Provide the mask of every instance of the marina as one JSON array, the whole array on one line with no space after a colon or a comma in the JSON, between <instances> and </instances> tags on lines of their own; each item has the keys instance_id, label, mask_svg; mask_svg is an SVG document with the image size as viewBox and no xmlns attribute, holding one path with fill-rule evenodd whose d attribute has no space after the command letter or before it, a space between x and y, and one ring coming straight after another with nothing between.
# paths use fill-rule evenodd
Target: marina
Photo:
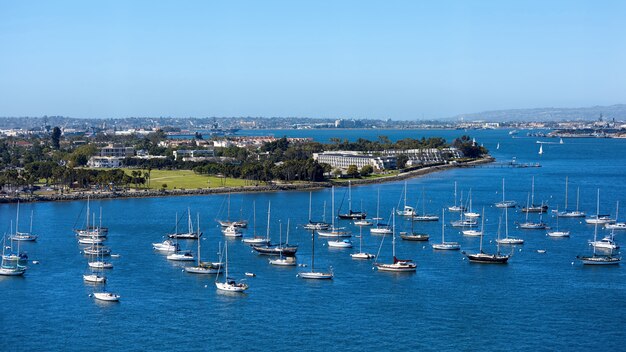
<instances>
[{"instance_id":1,"label":"marina","mask_svg":"<svg viewBox=\"0 0 626 352\"><path fill-rule=\"evenodd\" d=\"M446 209L438 221L413 223L411 217L395 215L395 255L402 260L411 259L417 266L411 274L379 273L372 269L374 260L355 260L351 254L381 254L381 264L393 264L391 234L375 235L348 220L333 220L358 236L352 248L330 249L327 242L337 239L320 237L303 227L310 219L308 204L314 204L314 219L321 218L323 203L331 201L331 190L231 194L232 203L244 206L236 218L254 224L254 201L261 221L271 201L271 220L258 222L259 229L267 226L275 241L280 239L280 224L290 221L289 244L298 248L294 258L272 265L267 260L281 260L279 249L273 257L259 255L239 237L225 237L215 219L225 195L91 200L90 208L101 210L108 229L106 245L116 256L106 260L115 267L106 271L106 290L97 298L93 286L83 280L89 257L105 257L107 252L95 244L79 245L73 230L86 201L20 203L21 214L34 213L32 231L40 236L34 242L20 241L20 249L29 255L26 272L17 277L0 276L4 304L0 306L0 317L38 317L30 321L28 332L19 329L2 340L31 350L44 350L70 342L76 351L92 349L91 341L100 340L110 349L162 349L184 344L193 350L229 348L228 339L247 328L250 318L273 322L263 330L247 329L245 334L238 334L237 344L275 350L343 347L348 352L393 344L420 349L450 349L432 329L446 319L445 332L455 336L455 346L471 345L476 338L489 338L494 349L526 350L539 347L552 349L591 348L597 344L589 336L610 332L614 338L601 341L603 347L621 350L625 339L620 327L626 322L621 309L626 291L626 270L623 265L585 266L575 257L590 253L595 227L578 218L560 217L558 227L570 231L570 237L549 237L545 231L523 231L512 225L527 219L519 206L526 205L533 175L536 179L535 190L554 212L543 213L542 221L556 231L559 208L565 203L564 180L567 175L570 191L580 189L579 209L589 214L597 214L596 189L602 189L600 211L615 211L617 201L626 198L626 157L609 152L626 147L620 139L582 139L562 144L545 145L540 168L456 168L407 180L407 199L420 199L423 187L428 190L426 209ZM376 214L380 189L380 215L393 233L394 221L389 215L404 196L404 181L351 187L351 201L368 214ZM471 131L498 161L515 158L524 163L538 162L535 139L511 138L506 131ZM478 220L477 231L484 218L484 236L465 236L449 223L460 215L447 209L454 201L454 185L467 196L471 187L474 211L486 209ZM508 213L508 237L524 239L524 245L502 245L499 252L508 256L506 265L474 265L459 251L433 250L432 244L455 241L467 253L479 253L481 239L484 253L495 254L499 222L501 238L506 238L504 212ZM228 245L229 271L235 286L229 286L223 274L191 275L184 268L201 268L200 246L203 260L218 260L226 241ZM399 320L409 321L424 333L418 340L410 336L374 336L370 323L375 321L377 328L392 329ZM166 239L172 232L175 213L184 214L182 224L189 222L188 208L193 215L195 231L203 230L199 239ZM502 320L481 321L481 326L467 325L459 316L479 316L487 306L518 334L504 336L491 334L501 326ZM268 333L296 331L291 322L282 318L297 311L299 323L314 332L295 341L286 335L258 344ZM188 317L205 327L229 321L228 327L214 331L201 340L185 328ZM337 325L368 313L368 322L356 323L350 346L341 340ZM158 330L166 343L133 344L138 329ZM1 204L0 222L8 235L16 216L17 204ZM429 242L401 241L400 232L412 229L432 235ZM618 244L624 241L623 232L597 227L597 240L609 236ZM84 326L76 316L85 316L107 325L109 330L104 336L97 324ZM166 259L178 251L192 251L189 262ZM518 207L501 209L494 205L504 199L517 201ZM295 275L326 275L333 280L302 280ZM240 229L244 238L254 238L254 227ZM392 138L418 133L414 131L393 131ZM589 306L594 296L601 297L605 304ZM452 137L459 131L430 131ZM228 288L245 289L245 293L230 294ZM329 223L338 213L339 199L334 214L325 216ZM154 319L145 320L145 311L155 312ZM502 178L506 178L506 199L502 194ZM582 322L600 316L591 326ZM314 295L316 303L301 299ZM529 214L529 218L538 220L541 214ZM567 295L567 300L547 299ZM50 309L54 305L63 306L62 310ZM90 256L80 253L89 248ZM419 300L404 299L419 295ZM28 338L32 334L46 338Z\"/></svg>"}]
</instances>

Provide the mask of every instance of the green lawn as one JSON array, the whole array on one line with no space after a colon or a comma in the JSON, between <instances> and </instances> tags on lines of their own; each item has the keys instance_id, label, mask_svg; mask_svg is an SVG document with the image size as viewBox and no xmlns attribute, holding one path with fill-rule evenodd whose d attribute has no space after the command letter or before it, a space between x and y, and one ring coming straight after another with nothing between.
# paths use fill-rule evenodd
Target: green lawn
<instances>
[{"instance_id":1,"label":"green lawn","mask_svg":"<svg viewBox=\"0 0 626 352\"><path fill-rule=\"evenodd\" d=\"M358 180L376 179L381 178L393 176L399 175L397 174L401 173L397 170L392 170L387 173L383 174L371 174L367 176L359 178L333 178L332 181L335 182L344 182Z\"/></svg>"},{"instance_id":2,"label":"green lawn","mask_svg":"<svg viewBox=\"0 0 626 352\"><path fill-rule=\"evenodd\" d=\"M150 172L149 189L161 189L163 184L167 184L167 189L187 189L227 187L233 187L251 185L252 183L243 179L227 178L222 178L214 176L201 175L197 174L190 170L153 170ZM124 172L129 175L138 169L133 169L123 168ZM142 173L148 170L140 170Z\"/></svg>"}]
</instances>

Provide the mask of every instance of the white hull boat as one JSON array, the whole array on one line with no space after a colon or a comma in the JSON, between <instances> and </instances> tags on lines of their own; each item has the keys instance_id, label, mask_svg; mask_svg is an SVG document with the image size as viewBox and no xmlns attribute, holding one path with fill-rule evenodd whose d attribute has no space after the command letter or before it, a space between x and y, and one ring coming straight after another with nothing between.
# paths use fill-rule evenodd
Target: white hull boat
<instances>
[{"instance_id":1,"label":"white hull boat","mask_svg":"<svg viewBox=\"0 0 626 352\"><path fill-rule=\"evenodd\" d=\"M96 261L92 262L89 262L88 264L90 268L103 269L111 269L113 268L113 264L109 262L101 261Z\"/></svg>"},{"instance_id":2,"label":"white hull boat","mask_svg":"<svg viewBox=\"0 0 626 352\"><path fill-rule=\"evenodd\" d=\"M329 230L319 230L317 234L321 237L331 238L346 237L351 237L351 236L350 232L337 228L332 228Z\"/></svg>"},{"instance_id":3,"label":"white hull boat","mask_svg":"<svg viewBox=\"0 0 626 352\"><path fill-rule=\"evenodd\" d=\"M167 255L166 259L173 261L195 261L195 259L194 255L190 252L178 252Z\"/></svg>"},{"instance_id":4,"label":"white hull boat","mask_svg":"<svg viewBox=\"0 0 626 352\"><path fill-rule=\"evenodd\" d=\"M392 232L392 230L388 227L375 227L377 228L372 228L370 229L370 233L376 235L382 235L391 234Z\"/></svg>"},{"instance_id":5,"label":"white hull boat","mask_svg":"<svg viewBox=\"0 0 626 352\"><path fill-rule=\"evenodd\" d=\"M104 276L99 275L95 274L87 274L83 275L84 282L95 283L103 283L106 281L106 277Z\"/></svg>"},{"instance_id":6,"label":"white hull boat","mask_svg":"<svg viewBox=\"0 0 626 352\"><path fill-rule=\"evenodd\" d=\"M614 230L626 230L626 223L616 223L612 224L605 224L605 229Z\"/></svg>"},{"instance_id":7,"label":"white hull boat","mask_svg":"<svg viewBox=\"0 0 626 352\"><path fill-rule=\"evenodd\" d=\"M295 266L297 265L296 258L294 257L284 257L282 258L273 259L269 260L270 265L283 266Z\"/></svg>"},{"instance_id":8,"label":"white hull boat","mask_svg":"<svg viewBox=\"0 0 626 352\"><path fill-rule=\"evenodd\" d=\"M375 256L374 254L359 252L361 253L354 253L349 256L354 259L363 259L368 260L366 259L371 259L375 258Z\"/></svg>"},{"instance_id":9,"label":"white hull boat","mask_svg":"<svg viewBox=\"0 0 626 352\"><path fill-rule=\"evenodd\" d=\"M160 243L152 243L154 249L158 251L167 252L174 252L178 250L179 249L178 245L174 242L169 240L166 240Z\"/></svg>"},{"instance_id":10,"label":"white hull boat","mask_svg":"<svg viewBox=\"0 0 626 352\"><path fill-rule=\"evenodd\" d=\"M570 232L568 231L549 231L548 233L547 231L547 236L552 237L568 237L570 236Z\"/></svg>"},{"instance_id":11,"label":"white hull boat","mask_svg":"<svg viewBox=\"0 0 626 352\"><path fill-rule=\"evenodd\" d=\"M368 220L359 220L354 222L354 225L359 226L372 226L373 224L374 223Z\"/></svg>"},{"instance_id":12,"label":"white hull boat","mask_svg":"<svg viewBox=\"0 0 626 352\"><path fill-rule=\"evenodd\" d=\"M109 292L96 292L94 293L93 294L94 298L102 301L117 302L119 301L120 297L119 295Z\"/></svg>"},{"instance_id":13,"label":"white hull boat","mask_svg":"<svg viewBox=\"0 0 626 352\"><path fill-rule=\"evenodd\" d=\"M24 275L25 271L26 271L25 267L17 266L3 266L1 267L0 268L0 276L19 276Z\"/></svg>"},{"instance_id":14,"label":"white hull boat","mask_svg":"<svg viewBox=\"0 0 626 352\"><path fill-rule=\"evenodd\" d=\"M333 279L333 275L334 276L332 272L300 272L299 274L298 272L298 277L304 279L309 279L328 280Z\"/></svg>"},{"instance_id":15,"label":"white hull boat","mask_svg":"<svg viewBox=\"0 0 626 352\"><path fill-rule=\"evenodd\" d=\"M484 235L483 234L482 231L476 230L463 230L462 233L463 235L467 236L471 236L475 237Z\"/></svg>"},{"instance_id":16,"label":"white hull boat","mask_svg":"<svg viewBox=\"0 0 626 352\"><path fill-rule=\"evenodd\" d=\"M237 283L234 281L230 280L226 282L216 282L215 284L217 289L221 291L232 292L243 292L249 288L248 284L242 283Z\"/></svg>"},{"instance_id":17,"label":"white hull boat","mask_svg":"<svg viewBox=\"0 0 626 352\"><path fill-rule=\"evenodd\" d=\"M327 243L329 248L352 248L352 246L353 246L351 241L346 239L347 240L342 240L328 241Z\"/></svg>"}]
</instances>

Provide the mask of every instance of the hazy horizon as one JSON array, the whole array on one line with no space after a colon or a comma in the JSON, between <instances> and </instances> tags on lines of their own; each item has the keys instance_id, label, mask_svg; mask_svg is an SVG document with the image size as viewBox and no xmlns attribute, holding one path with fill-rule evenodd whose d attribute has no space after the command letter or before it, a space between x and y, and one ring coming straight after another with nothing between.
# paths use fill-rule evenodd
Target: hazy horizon
<instances>
[{"instance_id":1,"label":"hazy horizon","mask_svg":"<svg viewBox=\"0 0 626 352\"><path fill-rule=\"evenodd\" d=\"M430 2L393 1L384 3L355 1L290 2L286 1L184 2L113 1L102 3L63 1L55 2L0 2L0 43L7 51L0 57L1 93L0 116L64 116L77 118L174 117L246 116L413 120L450 118L459 115L501 110L551 107L574 108L621 104L626 86L626 45L626 29L622 17L626 4L619 1L568 1L538 2L456 1Z\"/></svg>"}]
</instances>

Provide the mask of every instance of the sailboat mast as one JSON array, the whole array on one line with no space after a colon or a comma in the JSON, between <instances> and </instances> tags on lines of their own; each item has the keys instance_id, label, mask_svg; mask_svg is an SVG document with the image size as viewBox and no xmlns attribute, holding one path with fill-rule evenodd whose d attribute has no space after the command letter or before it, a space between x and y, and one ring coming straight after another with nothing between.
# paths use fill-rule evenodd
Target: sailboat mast
<instances>
[{"instance_id":1,"label":"sailboat mast","mask_svg":"<svg viewBox=\"0 0 626 352\"><path fill-rule=\"evenodd\" d=\"M193 233L193 227L191 219L190 210L189 206L188 208L188 232L189 234Z\"/></svg>"},{"instance_id":2,"label":"sailboat mast","mask_svg":"<svg viewBox=\"0 0 626 352\"><path fill-rule=\"evenodd\" d=\"M269 241L270 235L270 223L271 205L271 201L268 201L268 210L267 221L266 236L266 240Z\"/></svg>"},{"instance_id":3,"label":"sailboat mast","mask_svg":"<svg viewBox=\"0 0 626 352\"><path fill-rule=\"evenodd\" d=\"M394 258L394 263L395 261L396 254L395 251L395 209L393 209L392 214L392 254Z\"/></svg>"},{"instance_id":4,"label":"sailboat mast","mask_svg":"<svg viewBox=\"0 0 626 352\"><path fill-rule=\"evenodd\" d=\"M596 247L595 243L597 239L597 232L598 226L598 222L599 221L595 221L594 236L594 243L593 248L594 248L593 252L595 256L596 253ZM598 187L597 192L597 206L596 215L597 219L596 220L599 218L599 197L600 191Z\"/></svg>"},{"instance_id":5,"label":"sailboat mast","mask_svg":"<svg viewBox=\"0 0 626 352\"><path fill-rule=\"evenodd\" d=\"M531 205L535 206L534 205L534 176L532 177L531 192Z\"/></svg>"},{"instance_id":6,"label":"sailboat mast","mask_svg":"<svg viewBox=\"0 0 626 352\"><path fill-rule=\"evenodd\" d=\"M312 218L312 192L310 192L309 197L309 218L308 216L309 223L311 222Z\"/></svg>"},{"instance_id":7,"label":"sailboat mast","mask_svg":"<svg viewBox=\"0 0 626 352\"><path fill-rule=\"evenodd\" d=\"M508 238L508 208L505 208L505 238ZM558 228L558 215L557 217L557 230Z\"/></svg>"},{"instance_id":8,"label":"sailboat mast","mask_svg":"<svg viewBox=\"0 0 626 352\"><path fill-rule=\"evenodd\" d=\"M17 206L16 218L15 235L19 234L18 233L19 216L19 200Z\"/></svg>"},{"instance_id":9,"label":"sailboat mast","mask_svg":"<svg viewBox=\"0 0 626 352\"><path fill-rule=\"evenodd\" d=\"M335 216L336 218L334 211L334 185L331 190L331 205L332 223L332 227L334 231L335 225Z\"/></svg>"},{"instance_id":10,"label":"sailboat mast","mask_svg":"<svg viewBox=\"0 0 626 352\"><path fill-rule=\"evenodd\" d=\"M444 235L445 229L445 209L442 209L442 244L446 243L445 242L445 233Z\"/></svg>"},{"instance_id":11,"label":"sailboat mast","mask_svg":"<svg viewBox=\"0 0 626 352\"><path fill-rule=\"evenodd\" d=\"M481 254L482 253L482 249L484 234L485 236L484 229L484 206L483 208L483 212L481 222L481 232L479 248Z\"/></svg>"},{"instance_id":12,"label":"sailboat mast","mask_svg":"<svg viewBox=\"0 0 626 352\"><path fill-rule=\"evenodd\" d=\"M455 180L454 185L454 205L456 209L457 206L457 183Z\"/></svg>"},{"instance_id":13,"label":"sailboat mast","mask_svg":"<svg viewBox=\"0 0 626 352\"><path fill-rule=\"evenodd\" d=\"M314 263L315 245L315 239L314 234L315 236L315 230L311 230L312 246L311 266L311 272L314 272Z\"/></svg>"},{"instance_id":14,"label":"sailboat mast","mask_svg":"<svg viewBox=\"0 0 626 352\"><path fill-rule=\"evenodd\" d=\"M577 187L577 201L576 210L578 213L579 207L579 187Z\"/></svg>"},{"instance_id":15,"label":"sailboat mast","mask_svg":"<svg viewBox=\"0 0 626 352\"><path fill-rule=\"evenodd\" d=\"M568 203L568 176L566 176L565 189L565 211L567 211Z\"/></svg>"},{"instance_id":16,"label":"sailboat mast","mask_svg":"<svg viewBox=\"0 0 626 352\"><path fill-rule=\"evenodd\" d=\"M30 226L30 234L32 234L33 222L33 210L31 210ZM619 206L619 201L618 204ZM617 216L616 217L617 219Z\"/></svg>"},{"instance_id":17,"label":"sailboat mast","mask_svg":"<svg viewBox=\"0 0 626 352\"><path fill-rule=\"evenodd\" d=\"M200 265L201 261L200 256L201 258L201 246L200 241L201 243L200 232L200 228L199 213L197 213L197 224L198 238L197 243L198 241L197 252L198 250L197 259L198 259L197 262L198 268Z\"/></svg>"},{"instance_id":18,"label":"sailboat mast","mask_svg":"<svg viewBox=\"0 0 626 352\"><path fill-rule=\"evenodd\" d=\"M256 237L256 203L257 202L253 201L253 237Z\"/></svg>"},{"instance_id":19,"label":"sailboat mast","mask_svg":"<svg viewBox=\"0 0 626 352\"><path fill-rule=\"evenodd\" d=\"M348 192L349 200L348 198L349 202L349 212L353 211L352 210L351 195L351 181L348 181Z\"/></svg>"}]
</instances>

